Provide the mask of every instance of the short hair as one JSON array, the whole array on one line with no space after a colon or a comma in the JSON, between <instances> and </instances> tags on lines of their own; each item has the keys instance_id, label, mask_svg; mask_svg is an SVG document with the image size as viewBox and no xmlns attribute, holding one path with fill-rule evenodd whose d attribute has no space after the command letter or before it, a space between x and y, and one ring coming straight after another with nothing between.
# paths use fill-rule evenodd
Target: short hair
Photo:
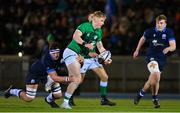
<instances>
[{"instance_id":1,"label":"short hair","mask_svg":"<svg viewBox=\"0 0 180 113\"><path fill-rule=\"evenodd\" d=\"M60 47L58 43L56 42L52 44L49 48L49 50L58 49L60 49Z\"/></svg>"},{"instance_id":2,"label":"short hair","mask_svg":"<svg viewBox=\"0 0 180 113\"><path fill-rule=\"evenodd\" d=\"M160 15L156 17L156 21L165 20L166 23L167 21L167 17L163 14Z\"/></svg>"},{"instance_id":3,"label":"short hair","mask_svg":"<svg viewBox=\"0 0 180 113\"><path fill-rule=\"evenodd\" d=\"M99 11L94 11L96 12L92 13L92 17L96 17L101 18L102 17L106 18L106 16L103 12Z\"/></svg>"}]
</instances>

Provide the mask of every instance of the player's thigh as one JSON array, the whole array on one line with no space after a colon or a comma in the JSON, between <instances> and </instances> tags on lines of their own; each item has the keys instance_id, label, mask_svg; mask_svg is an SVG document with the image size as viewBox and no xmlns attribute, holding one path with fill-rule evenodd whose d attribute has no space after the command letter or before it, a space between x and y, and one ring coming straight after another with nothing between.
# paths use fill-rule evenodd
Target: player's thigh
<instances>
[{"instance_id":1,"label":"player's thigh","mask_svg":"<svg viewBox=\"0 0 180 113\"><path fill-rule=\"evenodd\" d=\"M104 68L105 67L96 67L98 68L93 68L92 71L96 73L99 77L100 78L105 80L109 78L108 77L107 73Z\"/></svg>"},{"instance_id":2,"label":"player's thigh","mask_svg":"<svg viewBox=\"0 0 180 113\"><path fill-rule=\"evenodd\" d=\"M159 72L154 72L156 73L151 73L148 80L150 83L154 83L154 84L160 81L160 79L161 73Z\"/></svg>"},{"instance_id":3,"label":"player's thigh","mask_svg":"<svg viewBox=\"0 0 180 113\"><path fill-rule=\"evenodd\" d=\"M70 76L81 76L80 71L80 66L81 66L79 62L78 61L74 61L74 62L68 65L67 68Z\"/></svg>"}]
</instances>

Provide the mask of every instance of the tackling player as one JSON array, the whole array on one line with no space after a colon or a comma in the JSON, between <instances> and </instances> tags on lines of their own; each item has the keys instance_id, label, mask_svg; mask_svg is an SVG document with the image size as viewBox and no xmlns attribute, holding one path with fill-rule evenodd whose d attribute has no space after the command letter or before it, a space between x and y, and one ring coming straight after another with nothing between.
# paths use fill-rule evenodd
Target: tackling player
<instances>
[{"instance_id":1,"label":"tackling player","mask_svg":"<svg viewBox=\"0 0 180 113\"><path fill-rule=\"evenodd\" d=\"M161 73L166 63L166 58L168 53L176 50L176 43L174 35L172 30L166 27L167 23L167 19L165 15L160 15L156 17L156 27L148 29L144 32L144 34L141 38L133 55L134 59L135 58L138 56L139 52L140 49L145 42L147 42L149 45L147 52L147 56L146 59L147 63L147 67L150 73L148 80L145 84L143 88L138 92L137 96L134 100L134 104L137 105L142 97L143 97L146 91L151 87L152 96L152 100L155 108L159 108L160 106L159 100L158 97L159 85Z\"/></svg>"},{"instance_id":2,"label":"tackling player","mask_svg":"<svg viewBox=\"0 0 180 113\"><path fill-rule=\"evenodd\" d=\"M51 107L55 108L60 107L55 103L55 99L57 99L61 97L62 96L60 84L58 83L64 82L68 82L73 81L73 78L71 77L62 77L57 75L56 69L60 62L59 59L60 51L59 47L55 44L54 44L44 54L40 59L36 61L32 64L26 77L26 89L25 91L21 89L14 88L11 86L6 90L4 94L5 98L9 98L11 96L16 96L25 101L28 102L32 101L35 98L38 87L38 85L41 81L44 85L47 81L47 77L48 79L49 80L54 81L52 86L52 90L49 94L45 99L45 100Z\"/></svg>"}]
</instances>

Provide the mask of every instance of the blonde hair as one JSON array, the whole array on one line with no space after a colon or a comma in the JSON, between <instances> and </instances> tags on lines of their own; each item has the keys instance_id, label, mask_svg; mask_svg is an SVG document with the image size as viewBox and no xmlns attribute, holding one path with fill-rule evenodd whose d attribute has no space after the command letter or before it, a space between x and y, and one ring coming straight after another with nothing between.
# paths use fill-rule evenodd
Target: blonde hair
<instances>
[{"instance_id":1,"label":"blonde hair","mask_svg":"<svg viewBox=\"0 0 180 113\"><path fill-rule=\"evenodd\" d=\"M99 11L94 11L96 12L92 13L92 18L95 17L102 18L100 17L106 18L106 16L103 12Z\"/></svg>"},{"instance_id":2,"label":"blonde hair","mask_svg":"<svg viewBox=\"0 0 180 113\"><path fill-rule=\"evenodd\" d=\"M165 20L166 23L167 21L167 17L163 14L160 15L156 17L156 22L160 21L161 20Z\"/></svg>"}]
</instances>

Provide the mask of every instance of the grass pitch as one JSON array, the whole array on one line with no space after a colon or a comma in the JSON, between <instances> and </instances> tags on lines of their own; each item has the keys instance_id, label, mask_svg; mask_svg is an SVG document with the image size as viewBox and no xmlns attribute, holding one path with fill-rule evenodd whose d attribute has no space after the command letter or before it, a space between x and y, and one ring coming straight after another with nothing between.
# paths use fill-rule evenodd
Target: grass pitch
<instances>
[{"instance_id":1,"label":"grass pitch","mask_svg":"<svg viewBox=\"0 0 180 113\"><path fill-rule=\"evenodd\" d=\"M15 97L11 97L8 99L6 99L2 97L0 97L0 112L100 112L123 112L121 113L128 112L172 112L180 112L180 100L161 99L160 101L161 105L161 108L157 109L153 108L153 106L151 100L152 99L142 99L139 105L135 106L133 103L132 99L110 99L113 101L117 103L117 105L115 106L102 106L98 103L100 103L100 100L97 98L75 98L75 103L76 101L77 106L74 106L72 110L68 110L59 108L50 108L50 106L44 102L44 97L35 97L37 98L33 101L29 103L22 101ZM59 105L62 103L62 99L59 99L61 100L56 101Z\"/></svg>"}]
</instances>

